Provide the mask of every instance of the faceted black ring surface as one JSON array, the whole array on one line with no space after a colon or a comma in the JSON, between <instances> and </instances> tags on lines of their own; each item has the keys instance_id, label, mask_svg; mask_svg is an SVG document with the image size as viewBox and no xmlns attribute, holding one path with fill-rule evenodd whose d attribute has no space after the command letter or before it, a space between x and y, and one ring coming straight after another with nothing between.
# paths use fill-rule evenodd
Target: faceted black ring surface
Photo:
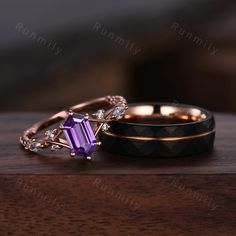
<instances>
[{"instance_id":1,"label":"faceted black ring surface","mask_svg":"<svg viewBox=\"0 0 236 236\"><path fill-rule=\"evenodd\" d=\"M102 133L100 137L103 143L103 149L112 152L124 155L159 157L173 157L191 155L204 152L209 151L213 148L215 133L215 121L212 113L204 109L199 107L182 104L156 103L151 104L129 104L129 108L126 114L122 120L110 122L110 127L109 131Z\"/></svg>"}]
</instances>

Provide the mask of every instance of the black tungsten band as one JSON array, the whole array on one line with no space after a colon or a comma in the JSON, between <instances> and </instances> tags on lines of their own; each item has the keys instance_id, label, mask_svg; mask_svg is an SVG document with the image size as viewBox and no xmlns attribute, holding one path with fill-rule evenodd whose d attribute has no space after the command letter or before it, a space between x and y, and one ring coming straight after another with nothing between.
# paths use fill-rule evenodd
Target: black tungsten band
<instances>
[{"instance_id":1,"label":"black tungsten band","mask_svg":"<svg viewBox=\"0 0 236 236\"><path fill-rule=\"evenodd\" d=\"M130 104L127 114L123 120L119 121L110 122L110 130L101 134L102 146L104 150L124 155L159 157L171 157L191 155L209 151L213 148L215 133L215 122L212 113L204 109L198 107L181 104L154 103L156 104ZM149 116L149 122L144 121Z\"/></svg>"}]
</instances>

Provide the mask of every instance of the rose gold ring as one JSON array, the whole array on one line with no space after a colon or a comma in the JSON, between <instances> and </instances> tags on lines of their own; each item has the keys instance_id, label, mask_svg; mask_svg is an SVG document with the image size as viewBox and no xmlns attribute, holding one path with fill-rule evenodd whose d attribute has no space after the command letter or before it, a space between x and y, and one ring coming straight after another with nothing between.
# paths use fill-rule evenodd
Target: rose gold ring
<instances>
[{"instance_id":1,"label":"rose gold ring","mask_svg":"<svg viewBox=\"0 0 236 236\"><path fill-rule=\"evenodd\" d=\"M35 124L24 132L20 138L20 142L25 149L34 152L36 152L42 149L51 148L51 151L55 151L64 148L69 148L71 156L77 156L85 158L89 160L91 159L91 154L95 151L97 146L102 144L97 140L97 136L100 131L104 132L108 130L109 128L108 122L112 120L117 120L122 118L128 108L126 100L121 96L107 96L88 101L71 107L67 110L59 112L50 117ZM44 134L38 137L39 133L50 126L56 124L61 121L65 121L56 128L50 130L46 130ZM65 138L60 137L64 134ZM99 110L95 110L99 107ZM91 121L94 124L90 124Z\"/></svg>"}]
</instances>

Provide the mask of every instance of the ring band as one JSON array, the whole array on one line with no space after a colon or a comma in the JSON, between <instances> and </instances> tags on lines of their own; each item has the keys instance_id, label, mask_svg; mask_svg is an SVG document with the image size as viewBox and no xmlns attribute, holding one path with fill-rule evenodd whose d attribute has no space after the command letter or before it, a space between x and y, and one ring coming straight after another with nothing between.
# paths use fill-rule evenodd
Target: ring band
<instances>
[{"instance_id":1,"label":"ring band","mask_svg":"<svg viewBox=\"0 0 236 236\"><path fill-rule=\"evenodd\" d=\"M110 126L109 130L100 135L100 138L103 143L103 149L107 151L113 152L124 155L170 157L183 156L195 154L211 150L213 148L215 133L215 122L213 114L205 109L193 106L182 104L155 103L153 104L129 104L129 109L122 120L109 122Z\"/></svg>"},{"instance_id":2,"label":"ring band","mask_svg":"<svg viewBox=\"0 0 236 236\"><path fill-rule=\"evenodd\" d=\"M71 156L77 156L84 157L87 159L91 159L91 155L95 150L97 145L101 144L96 137L100 131L105 131L109 129L108 121L121 119L128 107L125 99L121 96L107 96L88 101L74 106L66 110L59 112L49 118L35 124L24 132L20 138L20 142L25 149L34 152L50 147L52 152L64 148L69 148ZM40 134L38 133L48 127L57 123L64 120L58 127L51 130L47 130L44 135L40 137L35 137ZM104 109L100 109L95 113L89 114L88 111L93 111L98 107ZM66 139L61 138L63 132ZM90 121L95 124L91 126Z\"/></svg>"}]
</instances>

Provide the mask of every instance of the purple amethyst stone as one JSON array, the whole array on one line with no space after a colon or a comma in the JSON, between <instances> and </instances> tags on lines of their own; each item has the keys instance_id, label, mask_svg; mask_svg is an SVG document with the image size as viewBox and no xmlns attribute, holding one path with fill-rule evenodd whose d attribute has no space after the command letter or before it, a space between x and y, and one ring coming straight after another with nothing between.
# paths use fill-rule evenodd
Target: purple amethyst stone
<instances>
[{"instance_id":1,"label":"purple amethyst stone","mask_svg":"<svg viewBox=\"0 0 236 236\"><path fill-rule=\"evenodd\" d=\"M87 157L89 156L95 151L97 143L96 138L93 131L91 126L88 120L85 119L83 115L77 114L73 114L75 115L70 115L66 120L64 124L64 134L70 147L75 154L82 157Z\"/></svg>"}]
</instances>

